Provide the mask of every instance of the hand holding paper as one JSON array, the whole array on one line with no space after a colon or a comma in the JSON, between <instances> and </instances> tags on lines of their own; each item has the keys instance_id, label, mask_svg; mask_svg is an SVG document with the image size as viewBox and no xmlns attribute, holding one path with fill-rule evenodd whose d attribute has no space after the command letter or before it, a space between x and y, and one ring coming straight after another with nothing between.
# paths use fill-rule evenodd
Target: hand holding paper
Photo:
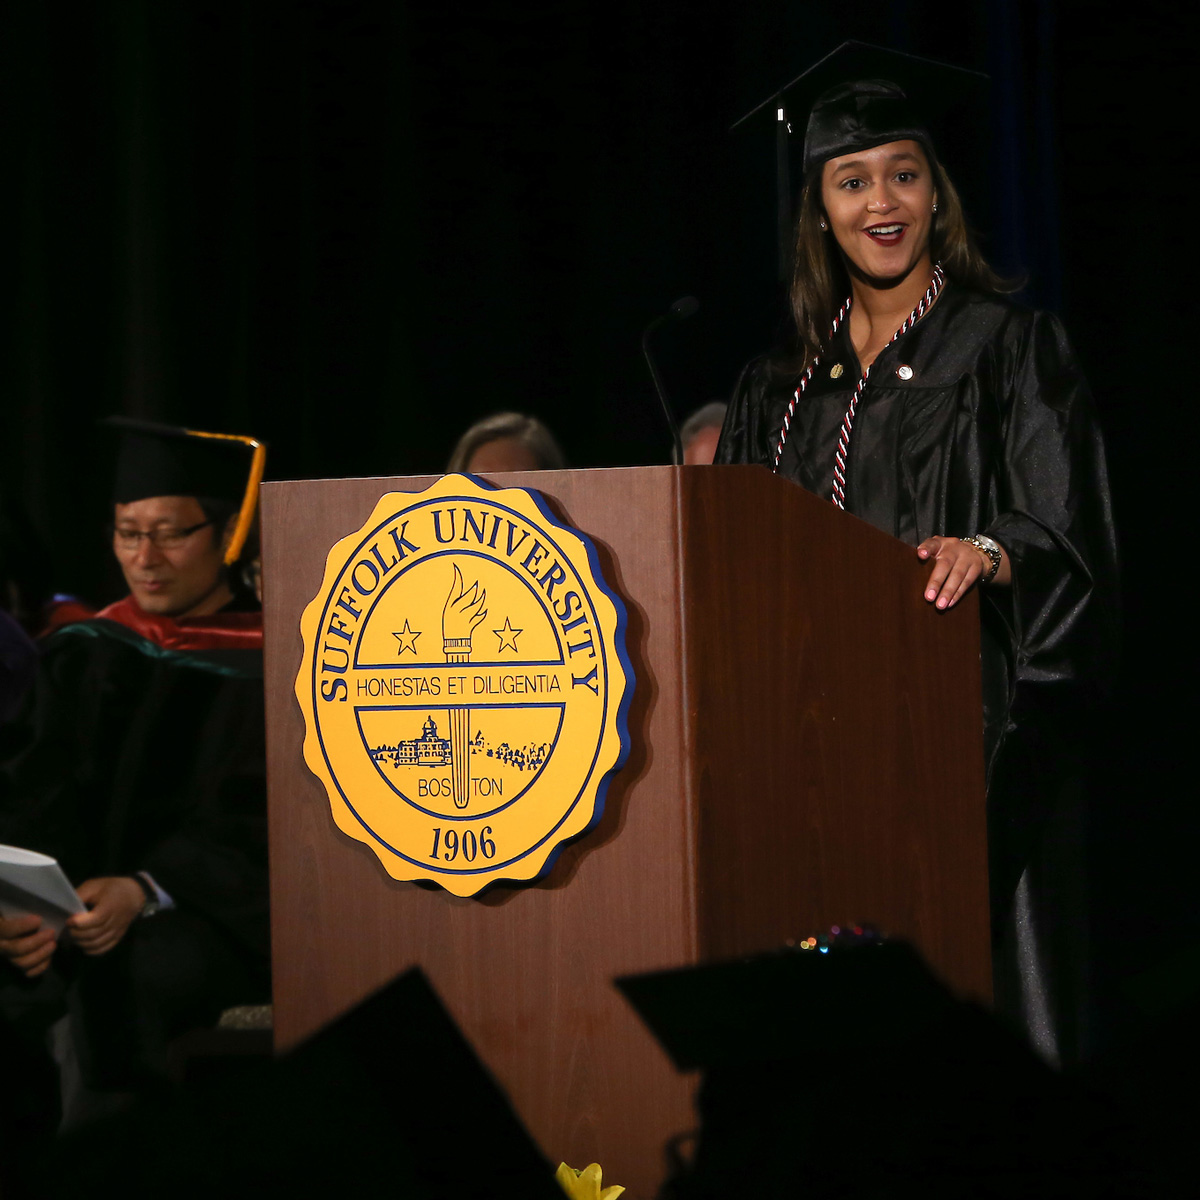
<instances>
[{"instance_id":1,"label":"hand holding paper","mask_svg":"<svg viewBox=\"0 0 1200 1200\"><path fill-rule=\"evenodd\" d=\"M71 914L85 912L85 906L54 858L34 851L0 844L0 953L13 960L15 952L12 947L13 940L28 937L39 928L50 933L52 944ZM30 926L28 918L36 918L37 922ZM19 956L28 953L28 947Z\"/></svg>"},{"instance_id":2,"label":"hand holding paper","mask_svg":"<svg viewBox=\"0 0 1200 1200\"><path fill-rule=\"evenodd\" d=\"M0 957L6 958L19 970L31 978L41 974L48 968L57 944L57 935L54 929L44 924L38 916L29 915L0 919Z\"/></svg>"},{"instance_id":3,"label":"hand holding paper","mask_svg":"<svg viewBox=\"0 0 1200 1200\"><path fill-rule=\"evenodd\" d=\"M88 906L88 911L73 915L67 919L66 926L73 940L88 955L104 954L118 944L132 922L140 914L144 901L144 894L140 886L130 876L120 877L104 877L85 881L78 889L79 898Z\"/></svg>"}]
</instances>

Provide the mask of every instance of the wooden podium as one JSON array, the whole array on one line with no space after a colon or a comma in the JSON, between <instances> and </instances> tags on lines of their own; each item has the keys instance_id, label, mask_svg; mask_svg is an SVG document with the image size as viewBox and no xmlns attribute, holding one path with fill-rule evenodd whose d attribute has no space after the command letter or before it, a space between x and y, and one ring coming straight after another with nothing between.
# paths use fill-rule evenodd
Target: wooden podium
<instances>
[{"instance_id":1,"label":"wooden podium","mask_svg":"<svg viewBox=\"0 0 1200 1200\"><path fill-rule=\"evenodd\" d=\"M977 602L973 593L949 613L938 613L920 597L926 572L911 549L759 467L666 467L499 475L489 482L537 489L560 517L596 541L605 574L628 607L627 645L637 680L630 720L633 753L611 787L600 826L561 854L549 875L533 886L494 888L477 901L390 879L370 850L336 830L323 788L303 763L303 723L293 689L301 658L300 613L319 591L329 547L363 523L383 493L423 490L430 478L272 482L262 487L276 1048L289 1049L412 964L420 964L551 1160L603 1164L606 1182L624 1183L632 1200L652 1196L666 1169L664 1142L695 1124L689 1079L680 1077L611 982L614 976L765 951L854 920L914 941L941 976L959 991L987 999L991 988ZM397 1064L396 1087L419 1087Z\"/></svg>"}]
</instances>

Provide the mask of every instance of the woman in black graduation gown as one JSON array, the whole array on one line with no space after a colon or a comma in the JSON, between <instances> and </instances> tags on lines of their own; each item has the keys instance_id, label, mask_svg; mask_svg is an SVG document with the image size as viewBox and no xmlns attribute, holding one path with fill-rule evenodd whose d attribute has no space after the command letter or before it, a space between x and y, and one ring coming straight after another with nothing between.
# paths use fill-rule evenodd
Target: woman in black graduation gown
<instances>
[{"instance_id":1,"label":"woman in black graduation gown","mask_svg":"<svg viewBox=\"0 0 1200 1200\"><path fill-rule=\"evenodd\" d=\"M807 126L791 300L796 334L787 351L754 361L744 370L729 410L716 461L760 463L911 545L930 566L924 593L927 602L946 609L974 587L982 589L982 660L997 1005L1017 1016L1048 1056L1073 1052L1066 974L1077 974L1080 946L1054 946L1079 937L1067 895L1077 893L1080 827L1074 818L1088 721L1110 680L1115 621L1115 554L1103 449L1088 389L1057 318L1012 304L971 240L957 194L935 154L928 130L901 87L888 81L862 80L835 85L818 99Z\"/></svg>"}]
</instances>

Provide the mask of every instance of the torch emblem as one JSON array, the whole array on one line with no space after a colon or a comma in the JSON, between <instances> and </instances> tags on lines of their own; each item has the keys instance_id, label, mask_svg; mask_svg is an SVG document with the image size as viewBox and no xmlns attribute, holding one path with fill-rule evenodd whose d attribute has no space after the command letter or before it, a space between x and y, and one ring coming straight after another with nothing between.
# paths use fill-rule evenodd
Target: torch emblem
<instances>
[{"instance_id":1,"label":"torch emblem","mask_svg":"<svg viewBox=\"0 0 1200 1200\"><path fill-rule=\"evenodd\" d=\"M443 648L446 662L456 664L467 663L471 660L472 634L487 615L485 590L481 589L477 580L467 588L457 563L453 568L453 582L442 613ZM449 707L453 800L456 808L465 810L469 801L469 771L470 711L464 704Z\"/></svg>"}]
</instances>

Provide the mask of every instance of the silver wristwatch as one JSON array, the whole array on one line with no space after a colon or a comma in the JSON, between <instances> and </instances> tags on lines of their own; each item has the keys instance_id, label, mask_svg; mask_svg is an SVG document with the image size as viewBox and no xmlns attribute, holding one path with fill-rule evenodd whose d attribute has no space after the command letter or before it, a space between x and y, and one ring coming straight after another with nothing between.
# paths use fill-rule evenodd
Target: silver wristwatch
<instances>
[{"instance_id":1,"label":"silver wristwatch","mask_svg":"<svg viewBox=\"0 0 1200 1200\"><path fill-rule=\"evenodd\" d=\"M991 567L979 580L980 584L985 584L991 581L998 571L1003 557L1003 553L999 545L993 540L982 534L976 534L971 536L959 538L964 542L970 544L985 554L990 559Z\"/></svg>"}]
</instances>

